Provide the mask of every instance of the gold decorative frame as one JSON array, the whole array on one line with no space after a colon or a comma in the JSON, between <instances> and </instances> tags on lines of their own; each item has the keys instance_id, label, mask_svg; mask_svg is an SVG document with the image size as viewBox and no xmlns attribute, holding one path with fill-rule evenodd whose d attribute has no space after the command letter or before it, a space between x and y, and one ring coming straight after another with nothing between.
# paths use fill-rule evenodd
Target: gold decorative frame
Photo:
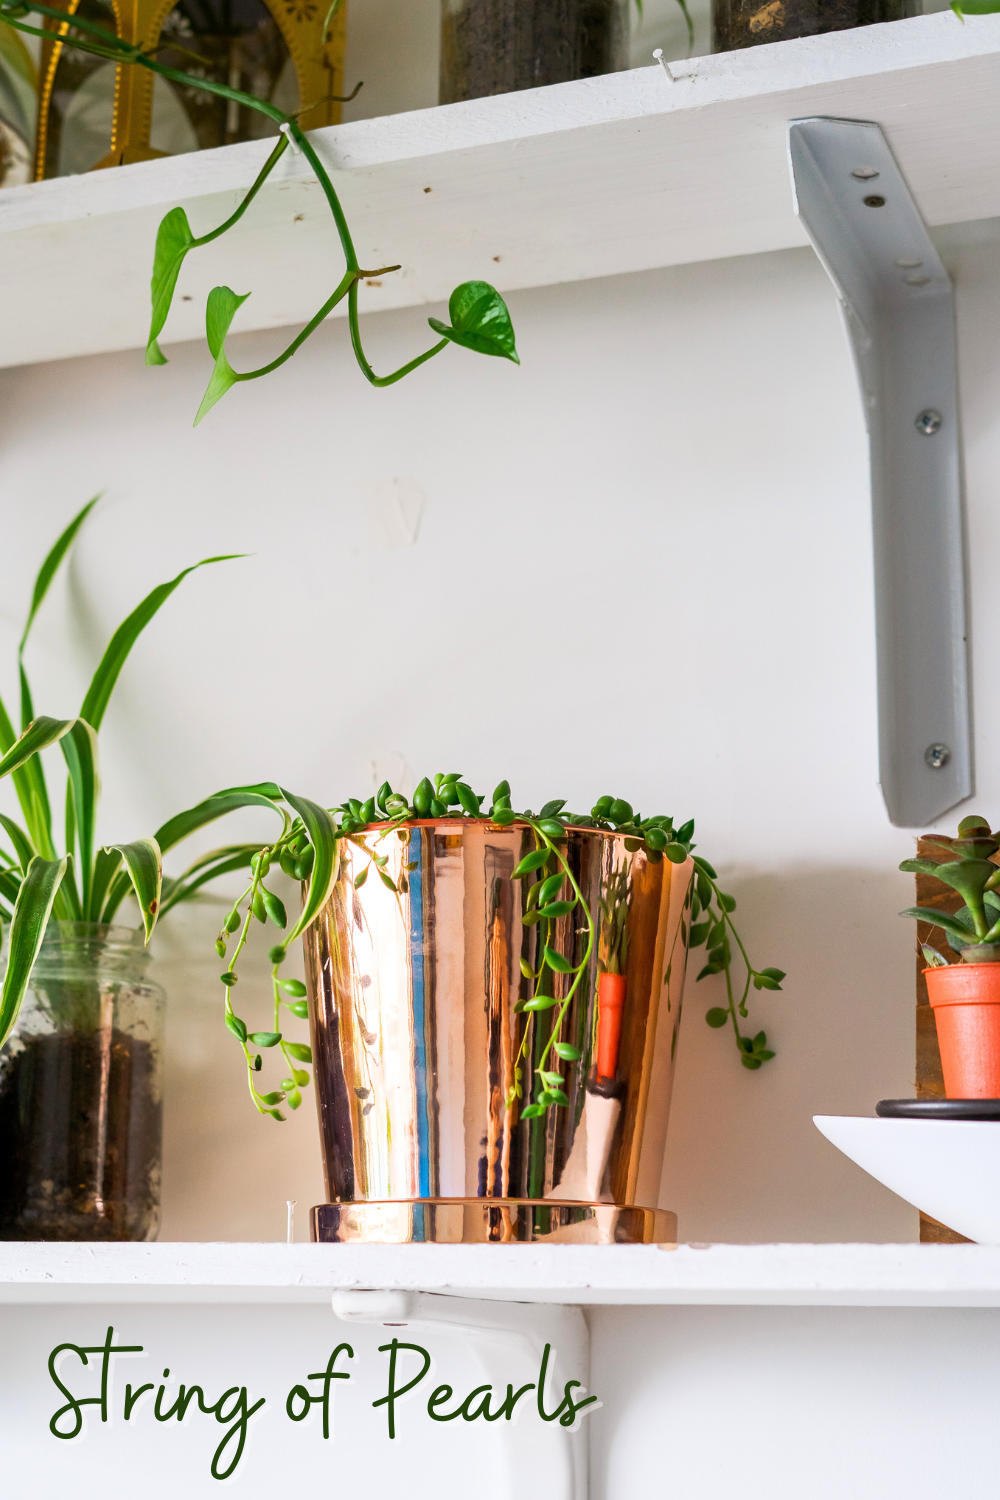
<instances>
[{"instance_id":1,"label":"gold decorative frame","mask_svg":"<svg viewBox=\"0 0 1000 1500\"><path fill-rule=\"evenodd\" d=\"M342 94L346 30L346 4L342 4L331 25L329 41L322 41L322 31L327 9L321 0L262 0L283 36L295 67L302 102L318 101L300 117L305 130L340 122L340 105L328 96ZM143 67L126 66L118 68L110 149L92 170L156 158L165 154L150 147L154 75ZM177 0L112 0L119 37L148 49L157 45L163 23ZM38 115L35 150L35 180L44 178L50 107L56 72L68 23L45 21L53 36L42 43ZM70 17L76 10L80 0L68 0L60 7Z\"/></svg>"}]
</instances>

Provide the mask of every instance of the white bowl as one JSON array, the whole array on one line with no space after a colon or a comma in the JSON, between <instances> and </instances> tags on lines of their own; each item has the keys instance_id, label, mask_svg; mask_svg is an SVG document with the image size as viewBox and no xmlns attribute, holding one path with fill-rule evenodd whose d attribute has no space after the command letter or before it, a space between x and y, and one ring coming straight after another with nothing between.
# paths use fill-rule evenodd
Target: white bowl
<instances>
[{"instance_id":1,"label":"white bowl","mask_svg":"<svg viewBox=\"0 0 1000 1500\"><path fill-rule=\"evenodd\" d=\"M830 1142L884 1185L949 1228L978 1243L1000 1244L1000 1121L911 1120L886 1118L814 1116L814 1123Z\"/></svg>"}]
</instances>

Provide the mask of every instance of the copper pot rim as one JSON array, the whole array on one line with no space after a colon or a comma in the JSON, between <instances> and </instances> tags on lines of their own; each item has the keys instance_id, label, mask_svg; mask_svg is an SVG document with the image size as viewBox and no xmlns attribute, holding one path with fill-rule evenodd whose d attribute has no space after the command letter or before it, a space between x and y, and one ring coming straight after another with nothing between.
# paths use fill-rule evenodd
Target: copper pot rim
<instances>
[{"instance_id":1,"label":"copper pot rim","mask_svg":"<svg viewBox=\"0 0 1000 1500\"><path fill-rule=\"evenodd\" d=\"M503 832L516 828L531 828L531 824L519 817L510 823L500 824L487 817L473 818L463 814L450 817L409 819L395 822L389 820L367 824L364 830L359 830L358 837L371 831L404 828L433 828L451 829L471 824L480 825L497 832ZM608 839L621 838L635 839L636 835L610 829L606 830L570 823L565 825L566 831ZM347 834L349 839L355 834Z\"/></svg>"}]
</instances>

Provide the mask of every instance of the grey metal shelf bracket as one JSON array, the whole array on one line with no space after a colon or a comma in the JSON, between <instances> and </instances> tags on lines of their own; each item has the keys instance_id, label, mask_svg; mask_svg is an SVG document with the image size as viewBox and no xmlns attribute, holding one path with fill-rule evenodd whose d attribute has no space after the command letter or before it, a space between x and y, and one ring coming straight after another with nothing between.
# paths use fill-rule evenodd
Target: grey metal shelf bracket
<instances>
[{"instance_id":1,"label":"grey metal shelf bracket","mask_svg":"<svg viewBox=\"0 0 1000 1500\"><path fill-rule=\"evenodd\" d=\"M581 1307L555 1304L535 1305L396 1289L339 1288L332 1292L332 1310L342 1321L409 1329L412 1333L459 1338L474 1354L489 1382L502 1392L513 1378L516 1386L537 1380L544 1346L550 1344L552 1363L546 1383L555 1394L567 1379L588 1382L590 1357L589 1331ZM587 1500L589 1430L581 1431L579 1415L573 1429L527 1421L516 1427L516 1440L506 1419L492 1428L498 1443L490 1459L506 1480L507 1493L520 1494L526 1474L531 1476L531 1487L548 1500ZM473 1492L474 1486L459 1484L455 1493ZM558 1396L548 1402L553 1411L558 1404Z\"/></svg>"},{"instance_id":2,"label":"grey metal shelf bracket","mask_svg":"<svg viewBox=\"0 0 1000 1500\"><path fill-rule=\"evenodd\" d=\"M955 321L952 284L879 126L865 121L813 118L789 122L788 146L795 210L837 292L861 390L870 446L876 613L880 784L891 823L916 829L930 824L973 792L967 650Z\"/></svg>"}]
</instances>

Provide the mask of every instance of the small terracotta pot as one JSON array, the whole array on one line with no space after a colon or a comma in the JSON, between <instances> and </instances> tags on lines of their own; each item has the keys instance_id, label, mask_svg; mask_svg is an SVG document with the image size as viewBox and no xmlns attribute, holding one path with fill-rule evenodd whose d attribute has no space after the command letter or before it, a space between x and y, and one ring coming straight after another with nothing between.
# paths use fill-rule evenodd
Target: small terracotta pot
<instances>
[{"instance_id":1,"label":"small terracotta pot","mask_svg":"<svg viewBox=\"0 0 1000 1500\"><path fill-rule=\"evenodd\" d=\"M934 1011L947 1098L1000 1098L1000 962L932 967L924 970L930 1003Z\"/></svg>"},{"instance_id":2,"label":"small terracotta pot","mask_svg":"<svg viewBox=\"0 0 1000 1500\"><path fill-rule=\"evenodd\" d=\"M617 1071L622 1025L622 1019L627 987L627 976L602 972L598 982L597 1077L603 1079L614 1079Z\"/></svg>"}]
</instances>

